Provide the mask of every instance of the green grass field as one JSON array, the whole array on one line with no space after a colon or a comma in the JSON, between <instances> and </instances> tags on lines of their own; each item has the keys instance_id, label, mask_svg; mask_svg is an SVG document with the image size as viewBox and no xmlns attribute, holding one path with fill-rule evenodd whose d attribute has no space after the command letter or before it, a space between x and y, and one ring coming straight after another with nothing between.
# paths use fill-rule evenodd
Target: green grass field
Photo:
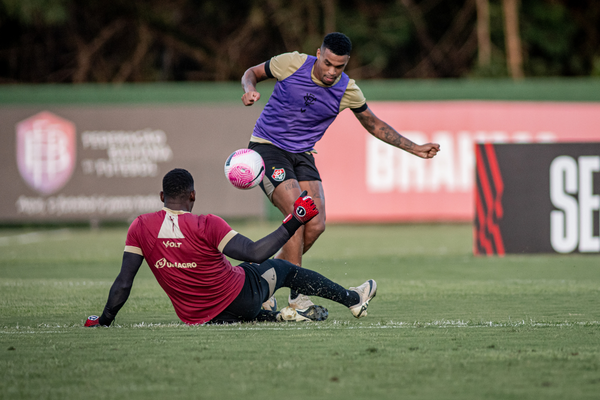
<instances>
[{"instance_id":1,"label":"green grass field","mask_svg":"<svg viewBox=\"0 0 600 400\"><path fill-rule=\"evenodd\" d=\"M326 300L319 302L330 309L330 319L321 323L243 324L228 326L186 326L178 320L166 295L162 292L145 263L137 277L130 298L111 328L92 329L81 326L88 315L101 313L111 284L119 270L126 228L30 230L0 229L0 399L329 399L596 399L600 397L600 256L523 255L500 258L473 257L470 225L332 225L305 257L305 267L319 271L344 286L355 286L373 277L380 287L365 319L355 320L346 308ZM264 223L254 227L244 224L232 224L235 229L256 240L276 226ZM278 292L278 301L284 304L288 290Z\"/></svg>"}]
</instances>

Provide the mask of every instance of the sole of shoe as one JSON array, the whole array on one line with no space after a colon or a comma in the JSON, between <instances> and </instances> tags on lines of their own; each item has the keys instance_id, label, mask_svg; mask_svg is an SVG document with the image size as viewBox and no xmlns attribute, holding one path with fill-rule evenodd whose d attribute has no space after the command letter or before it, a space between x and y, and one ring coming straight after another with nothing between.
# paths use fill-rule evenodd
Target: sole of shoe
<instances>
[{"instance_id":1,"label":"sole of shoe","mask_svg":"<svg viewBox=\"0 0 600 400\"><path fill-rule=\"evenodd\" d=\"M327 319L328 315L328 310L322 306L314 305L307 308L306 310L300 311L290 307L286 307L281 310L277 318L280 322L287 321L292 322L315 321L323 321Z\"/></svg>"},{"instance_id":2,"label":"sole of shoe","mask_svg":"<svg viewBox=\"0 0 600 400\"><path fill-rule=\"evenodd\" d=\"M305 310L296 310L297 313L308 320L315 321L325 321L328 317L328 310L322 306L314 305L309 307Z\"/></svg>"}]
</instances>

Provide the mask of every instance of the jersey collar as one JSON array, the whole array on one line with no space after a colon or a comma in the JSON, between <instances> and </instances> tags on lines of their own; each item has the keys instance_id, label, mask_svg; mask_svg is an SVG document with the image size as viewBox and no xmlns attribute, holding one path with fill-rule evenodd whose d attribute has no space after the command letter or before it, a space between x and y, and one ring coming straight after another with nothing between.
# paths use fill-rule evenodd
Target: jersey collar
<instances>
[{"instance_id":1,"label":"jersey collar","mask_svg":"<svg viewBox=\"0 0 600 400\"><path fill-rule=\"evenodd\" d=\"M161 209L171 214L178 215L184 214L186 213L190 213L189 211L177 210L172 210L166 207L164 207Z\"/></svg>"}]
</instances>

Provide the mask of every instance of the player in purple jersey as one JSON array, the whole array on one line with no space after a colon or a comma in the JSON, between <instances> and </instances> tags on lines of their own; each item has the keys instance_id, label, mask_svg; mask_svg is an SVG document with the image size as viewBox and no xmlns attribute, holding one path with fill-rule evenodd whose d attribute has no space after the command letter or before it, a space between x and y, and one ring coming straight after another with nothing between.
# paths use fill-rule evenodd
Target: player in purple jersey
<instances>
[{"instance_id":1,"label":"player in purple jersey","mask_svg":"<svg viewBox=\"0 0 600 400\"><path fill-rule=\"evenodd\" d=\"M285 215L290 214L294 202L302 190L307 190L321 213L295 234L275 257L301 266L302 256L325 230L325 200L320 176L314 161L314 146L337 116L344 108L350 108L366 130L379 139L393 146L425 159L433 158L440 149L439 144L431 143L418 145L400 134L370 110L362 93L354 81L343 72L350 58L351 40L342 33L331 33L326 35L321 46L316 52L316 57L295 52L282 54L248 69L244 74L241 81L244 92L242 102L249 107L261 98L256 88L258 82L272 78L277 79L274 91L256 123L249 147L260 153L265 163L266 173L261 187L275 206ZM299 310L309 308L313 304L308 298L291 291L289 305ZM276 305L271 301L263 306L271 309Z\"/></svg>"},{"instance_id":2,"label":"player in purple jersey","mask_svg":"<svg viewBox=\"0 0 600 400\"><path fill-rule=\"evenodd\" d=\"M303 225L319 213L310 197L304 191L295 202L292 213L287 216L280 227L270 234L255 242L233 230L225 221L214 215L191 215L196 197L193 179L188 170L174 169L163 177L163 191L159 194L165 206L162 211L140 215L131 225L128 233L120 272L112 286L102 316L90 316L84 326L109 326L129 297L134 278L145 259L159 283L170 299L179 318L187 324L226 323L249 321L319 321L327 318L329 312L323 307L315 305L300 311L287 307L278 312L261 309L261 305L281 287L287 287L302 293L326 298L347 306L356 318L366 317L369 301L376 295L377 285L372 279L359 286L346 289L314 271L300 268L284 260L269 259ZM244 261L240 266L232 266L225 256Z\"/></svg>"}]
</instances>

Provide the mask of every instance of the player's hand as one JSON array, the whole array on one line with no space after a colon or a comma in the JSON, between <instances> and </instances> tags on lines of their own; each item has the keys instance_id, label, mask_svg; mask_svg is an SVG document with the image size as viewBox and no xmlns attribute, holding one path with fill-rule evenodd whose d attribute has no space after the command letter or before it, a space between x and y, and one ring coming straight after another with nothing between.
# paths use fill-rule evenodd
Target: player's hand
<instances>
[{"instance_id":1,"label":"player's hand","mask_svg":"<svg viewBox=\"0 0 600 400\"><path fill-rule=\"evenodd\" d=\"M413 154L426 159L433 158L440 150L440 145L436 143L427 143L425 144L420 146L416 146L413 150Z\"/></svg>"},{"instance_id":2,"label":"player's hand","mask_svg":"<svg viewBox=\"0 0 600 400\"><path fill-rule=\"evenodd\" d=\"M98 327L100 326L99 321L99 317L95 315L93 315L88 317L84 325L84 327Z\"/></svg>"},{"instance_id":3,"label":"player's hand","mask_svg":"<svg viewBox=\"0 0 600 400\"><path fill-rule=\"evenodd\" d=\"M255 91L249 91L243 95L241 99L245 106L250 106L260 99L261 96L259 92Z\"/></svg>"},{"instance_id":4,"label":"player's hand","mask_svg":"<svg viewBox=\"0 0 600 400\"><path fill-rule=\"evenodd\" d=\"M319 212L311 197L307 196L307 192L306 190L301 193L299 198L294 202L293 215L295 218L299 220L303 225L319 214Z\"/></svg>"},{"instance_id":5,"label":"player's hand","mask_svg":"<svg viewBox=\"0 0 600 400\"><path fill-rule=\"evenodd\" d=\"M283 225L289 233L291 238L299 228L306 223L319 214L319 212L311 197L307 195L307 191L303 191L298 199L294 203L293 208L293 212L287 215L283 221Z\"/></svg>"}]
</instances>

